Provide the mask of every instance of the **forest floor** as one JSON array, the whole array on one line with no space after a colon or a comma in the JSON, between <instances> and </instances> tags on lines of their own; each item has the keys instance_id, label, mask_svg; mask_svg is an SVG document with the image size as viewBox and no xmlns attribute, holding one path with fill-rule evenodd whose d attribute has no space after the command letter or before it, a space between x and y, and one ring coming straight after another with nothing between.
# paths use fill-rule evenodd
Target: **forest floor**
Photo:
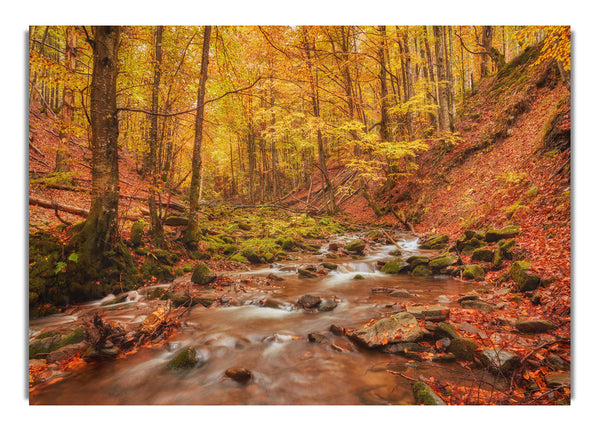
<instances>
[{"instance_id":1,"label":"forest floor","mask_svg":"<svg viewBox=\"0 0 600 431\"><path fill-rule=\"evenodd\" d=\"M557 356L570 364L571 242L570 152L550 147L544 140L551 128L570 129L570 116L561 116L559 124L551 124L565 106L570 106L570 94L551 67L541 66L526 78L507 84L507 78L490 77L482 82L477 93L468 99L457 127L461 140L451 143L432 143L432 149L417 158L418 170L398 183L385 197L374 194L375 201L383 207L390 202L399 210L410 216L417 235L424 237L434 234L448 234L451 244L469 230L497 229L514 224L521 226L514 253L526 260L543 281L538 294L514 292L515 282L504 276L510 268L511 261L504 261L500 268L490 268L477 291L481 299L498 307L493 313L472 309L465 309L452 315L449 321L458 325L464 322L473 325L469 331L464 325L460 335L476 338L483 346L507 348L520 355L525 365L521 374L513 383L519 387L535 382L536 389L530 393L530 399L542 403L569 402L569 386L564 384L555 392L542 377L557 372L548 362L549 356ZM58 139L52 115L42 114L36 106L30 111L29 196L85 209L89 208L91 183L90 152L84 137L72 139L69 145L73 168L69 174L52 174ZM141 162L131 151L120 150L121 233L127 239L134 219L143 218L148 184L138 173ZM343 203L337 220L366 228L399 226L399 222L391 213L377 218L364 197L358 194ZM39 230L47 231L66 241L64 225L81 221L83 217L31 204L29 210L29 234ZM555 324L552 332L523 336L509 329L518 319L545 319ZM243 262L209 259L209 267L218 270L244 268ZM455 388L455 396L468 404L469 388ZM180 228L174 227L166 230L169 240L181 235ZM304 201L310 197L310 190L301 190L294 199ZM527 398L517 396L504 402L521 404L528 402ZM184 258L175 265L179 268L193 263L196 259ZM341 172L339 165L329 171L332 178ZM317 191L319 175L315 173L313 186ZM463 255L464 264L472 263L469 255ZM71 187L54 186L67 183Z\"/></svg>"}]
</instances>

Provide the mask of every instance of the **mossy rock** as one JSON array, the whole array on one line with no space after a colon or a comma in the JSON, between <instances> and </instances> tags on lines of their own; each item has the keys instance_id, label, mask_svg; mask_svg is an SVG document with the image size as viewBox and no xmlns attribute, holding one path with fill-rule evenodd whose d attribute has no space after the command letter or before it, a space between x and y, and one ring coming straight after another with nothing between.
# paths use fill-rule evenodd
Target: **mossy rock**
<instances>
[{"instance_id":1,"label":"mossy rock","mask_svg":"<svg viewBox=\"0 0 600 431\"><path fill-rule=\"evenodd\" d=\"M488 230L485 234L485 241L489 243L498 241L502 239L507 239L515 237L520 234L520 227L513 225L508 225L499 230Z\"/></svg>"},{"instance_id":2,"label":"mossy rock","mask_svg":"<svg viewBox=\"0 0 600 431\"><path fill-rule=\"evenodd\" d=\"M192 368L196 366L199 361L197 357L195 349L188 347L179 352L174 358L169 361L168 367L174 369L183 369Z\"/></svg>"},{"instance_id":3,"label":"mossy rock","mask_svg":"<svg viewBox=\"0 0 600 431\"><path fill-rule=\"evenodd\" d=\"M223 249L223 253L226 255L232 255L236 253L238 249L238 247L234 244L227 244Z\"/></svg>"},{"instance_id":4,"label":"mossy rock","mask_svg":"<svg viewBox=\"0 0 600 431\"><path fill-rule=\"evenodd\" d=\"M290 251L294 249L296 245L295 241L291 238L282 238L280 242L281 247L283 250Z\"/></svg>"},{"instance_id":5,"label":"mossy rock","mask_svg":"<svg viewBox=\"0 0 600 431\"><path fill-rule=\"evenodd\" d=\"M332 270L333 270L337 269L338 265L334 263L328 262L322 262L321 265L322 266L327 269Z\"/></svg>"},{"instance_id":6,"label":"mossy rock","mask_svg":"<svg viewBox=\"0 0 600 431\"><path fill-rule=\"evenodd\" d=\"M474 280L483 280L485 275L485 271L484 270L480 265L474 264L473 265L469 265L464 268L463 272L463 276L465 279Z\"/></svg>"},{"instance_id":7,"label":"mossy rock","mask_svg":"<svg viewBox=\"0 0 600 431\"><path fill-rule=\"evenodd\" d=\"M202 263L198 263L194 268L191 279L193 283L201 285L206 285L212 282L216 279L216 275L214 275L210 269L206 264Z\"/></svg>"},{"instance_id":8,"label":"mossy rock","mask_svg":"<svg viewBox=\"0 0 600 431\"><path fill-rule=\"evenodd\" d=\"M526 262L522 261L514 262L510 269L510 275L513 280L517 283L517 289L522 292L535 290L539 287L540 283L540 279L538 275L530 269L530 264Z\"/></svg>"},{"instance_id":9,"label":"mossy rock","mask_svg":"<svg viewBox=\"0 0 600 431\"><path fill-rule=\"evenodd\" d=\"M271 263L275 261L275 256L273 253L269 252L265 252L262 257L263 260L268 263Z\"/></svg>"},{"instance_id":10,"label":"mossy rock","mask_svg":"<svg viewBox=\"0 0 600 431\"><path fill-rule=\"evenodd\" d=\"M494 257L494 251L489 249L482 248L478 248L473 251L472 257L471 257L473 261L477 261L492 262Z\"/></svg>"},{"instance_id":11,"label":"mossy rock","mask_svg":"<svg viewBox=\"0 0 600 431\"><path fill-rule=\"evenodd\" d=\"M404 270L404 269L409 267L408 263L407 263L402 259L398 258L393 260L386 262L384 266L382 267L380 271L387 274L398 274Z\"/></svg>"},{"instance_id":12,"label":"mossy rock","mask_svg":"<svg viewBox=\"0 0 600 431\"><path fill-rule=\"evenodd\" d=\"M439 322L436 326L434 333L435 338L449 338L450 340L455 339L460 337L457 332L455 327L451 324L446 322Z\"/></svg>"},{"instance_id":13,"label":"mossy rock","mask_svg":"<svg viewBox=\"0 0 600 431\"><path fill-rule=\"evenodd\" d=\"M211 258L211 254L205 251L196 250L192 250L191 252L190 250L190 257L195 260L207 260Z\"/></svg>"},{"instance_id":14,"label":"mossy rock","mask_svg":"<svg viewBox=\"0 0 600 431\"><path fill-rule=\"evenodd\" d=\"M503 257L504 258L509 260L513 259L514 255L512 248L515 246L516 242L514 239L507 241L503 239L503 240L499 241L497 245L500 250Z\"/></svg>"},{"instance_id":15,"label":"mossy rock","mask_svg":"<svg viewBox=\"0 0 600 431\"><path fill-rule=\"evenodd\" d=\"M365 278L364 276L360 274L356 274L353 278L355 280L364 280Z\"/></svg>"},{"instance_id":16,"label":"mossy rock","mask_svg":"<svg viewBox=\"0 0 600 431\"><path fill-rule=\"evenodd\" d=\"M346 244L345 249L349 252L353 254L362 255L364 251L364 249L366 245L365 241L361 239L356 239Z\"/></svg>"},{"instance_id":17,"label":"mossy rock","mask_svg":"<svg viewBox=\"0 0 600 431\"><path fill-rule=\"evenodd\" d=\"M411 385L416 404L423 405L447 405L435 392L430 386L423 382L417 381Z\"/></svg>"},{"instance_id":18,"label":"mossy rock","mask_svg":"<svg viewBox=\"0 0 600 431\"><path fill-rule=\"evenodd\" d=\"M492 267L495 269L500 269L502 266L502 256L503 258L502 252L500 248L496 248L493 255L492 262Z\"/></svg>"},{"instance_id":19,"label":"mossy rock","mask_svg":"<svg viewBox=\"0 0 600 431\"><path fill-rule=\"evenodd\" d=\"M142 241L144 230L144 223L140 221L133 223L132 228L131 226L130 237L131 243L133 247L139 247L142 245Z\"/></svg>"},{"instance_id":20,"label":"mossy rock","mask_svg":"<svg viewBox=\"0 0 600 431\"><path fill-rule=\"evenodd\" d=\"M242 255L238 253L235 254L229 257L229 260L242 263L248 263L248 260Z\"/></svg>"},{"instance_id":21,"label":"mossy rock","mask_svg":"<svg viewBox=\"0 0 600 431\"><path fill-rule=\"evenodd\" d=\"M239 228L240 229L246 231L250 231L252 228L251 224L248 223L243 221L238 221L237 224Z\"/></svg>"},{"instance_id":22,"label":"mossy rock","mask_svg":"<svg viewBox=\"0 0 600 431\"><path fill-rule=\"evenodd\" d=\"M422 277L431 275L430 269L429 269L428 265L421 264L416 266L412 269L411 274L413 276Z\"/></svg>"},{"instance_id":23,"label":"mossy rock","mask_svg":"<svg viewBox=\"0 0 600 431\"><path fill-rule=\"evenodd\" d=\"M34 359L40 355L52 352L60 348L68 345L80 343L85 337L83 326L79 326L65 334L54 331L40 334L29 343L29 359Z\"/></svg>"},{"instance_id":24,"label":"mossy rock","mask_svg":"<svg viewBox=\"0 0 600 431\"><path fill-rule=\"evenodd\" d=\"M426 256L420 255L415 255L408 257L405 261L410 265L411 269L419 265L428 265L430 261L430 258Z\"/></svg>"},{"instance_id":25,"label":"mossy rock","mask_svg":"<svg viewBox=\"0 0 600 431\"><path fill-rule=\"evenodd\" d=\"M450 266L455 265L459 262L459 257L453 254L448 254L450 255L439 256L431 260L428 265L430 269L434 272L438 271L443 268Z\"/></svg>"},{"instance_id":26,"label":"mossy rock","mask_svg":"<svg viewBox=\"0 0 600 431\"><path fill-rule=\"evenodd\" d=\"M444 249L447 245L449 240L449 236L445 234L438 234L429 237L423 241L420 248L427 249Z\"/></svg>"},{"instance_id":27,"label":"mossy rock","mask_svg":"<svg viewBox=\"0 0 600 431\"><path fill-rule=\"evenodd\" d=\"M245 247L245 248L241 250L241 254L251 263L254 264L258 264L262 262L261 256L259 254L256 250L250 247Z\"/></svg>"},{"instance_id":28,"label":"mossy rock","mask_svg":"<svg viewBox=\"0 0 600 431\"><path fill-rule=\"evenodd\" d=\"M157 249L150 252L156 258L158 262L162 264L171 266L175 264L179 261L179 257L177 253L172 252L168 250Z\"/></svg>"},{"instance_id":29,"label":"mossy rock","mask_svg":"<svg viewBox=\"0 0 600 431\"><path fill-rule=\"evenodd\" d=\"M451 342L448 348L448 351L454 354L458 360L472 361L478 346L474 341L468 338L456 338L451 340Z\"/></svg>"},{"instance_id":30,"label":"mossy rock","mask_svg":"<svg viewBox=\"0 0 600 431\"><path fill-rule=\"evenodd\" d=\"M182 268L184 272L188 273L193 271L193 265L188 263L182 265Z\"/></svg>"}]
</instances>

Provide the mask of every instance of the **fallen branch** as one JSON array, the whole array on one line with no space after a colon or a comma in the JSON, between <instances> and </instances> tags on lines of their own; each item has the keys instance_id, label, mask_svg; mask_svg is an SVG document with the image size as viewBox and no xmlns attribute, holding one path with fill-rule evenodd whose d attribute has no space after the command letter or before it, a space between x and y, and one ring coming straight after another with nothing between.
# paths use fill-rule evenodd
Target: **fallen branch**
<instances>
[{"instance_id":1,"label":"fallen branch","mask_svg":"<svg viewBox=\"0 0 600 431\"><path fill-rule=\"evenodd\" d=\"M53 209L56 211L60 211L80 216L80 217L87 218L89 214L89 210L68 205L53 201L49 201L31 196L29 198L29 204L39 206L44 208ZM120 217L129 220L138 220L140 217L132 216L125 217Z\"/></svg>"},{"instance_id":2,"label":"fallen branch","mask_svg":"<svg viewBox=\"0 0 600 431\"><path fill-rule=\"evenodd\" d=\"M402 250L402 248L384 229L381 229L381 230L385 235L398 249Z\"/></svg>"}]
</instances>

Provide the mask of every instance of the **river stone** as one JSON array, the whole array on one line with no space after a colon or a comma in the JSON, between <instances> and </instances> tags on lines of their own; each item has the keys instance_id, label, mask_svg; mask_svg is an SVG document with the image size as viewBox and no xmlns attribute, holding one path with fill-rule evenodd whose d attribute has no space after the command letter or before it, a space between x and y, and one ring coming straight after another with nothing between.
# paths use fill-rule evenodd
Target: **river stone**
<instances>
[{"instance_id":1,"label":"river stone","mask_svg":"<svg viewBox=\"0 0 600 431\"><path fill-rule=\"evenodd\" d=\"M82 342L74 344L67 345L60 348L50 353L46 357L46 361L49 363L62 361L68 359L76 354L85 352L88 349L89 345L86 341L82 341Z\"/></svg>"},{"instance_id":2,"label":"river stone","mask_svg":"<svg viewBox=\"0 0 600 431\"><path fill-rule=\"evenodd\" d=\"M347 244L346 243L345 249L349 252L353 254L357 254L362 255L366 244L362 239L356 239Z\"/></svg>"},{"instance_id":3,"label":"river stone","mask_svg":"<svg viewBox=\"0 0 600 431\"><path fill-rule=\"evenodd\" d=\"M479 354L479 357L484 366L489 367L501 373L505 373L513 369L515 365L519 362L519 356L511 352L505 350L485 349Z\"/></svg>"},{"instance_id":4,"label":"river stone","mask_svg":"<svg viewBox=\"0 0 600 431\"><path fill-rule=\"evenodd\" d=\"M334 263L328 262L322 262L321 265L322 266L327 269L332 270L333 270L337 269L338 265Z\"/></svg>"},{"instance_id":5,"label":"river stone","mask_svg":"<svg viewBox=\"0 0 600 431\"><path fill-rule=\"evenodd\" d=\"M553 372L545 375L545 380L548 387L553 388L559 387L564 385L566 386L570 386L571 379L570 372Z\"/></svg>"},{"instance_id":6,"label":"river stone","mask_svg":"<svg viewBox=\"0 0 600 431\"><path fill-rule=\"evenodd\" d=\"M404 298L412 298L417 296L413 294L404 289L395 289L390 292L389 291L389 296L393 297Z\"/></svg>"},{"instance_id":7,"label":"river stone","mask_svg":"<svg viewBox=\"0 0 600 431\"><path fill-rule=\"evenodd\" d=\"M428 265L421 264L414 267L411 272L411 275L419 277L424 276L428 276L431 274Z\"/></svg>"},{"instance_id":8,"label":"river stone","mask_svg":"<svg viewBox=\"0 0 600 431\"><path fill-rule=\"evenodd\" d=\"M387 262L381 269L380 271L387 274L397 274L403 271L403 269L409 266L403 259L398 258Z\"/></svg>"},{"instance_id":9,"label":"river stone","mask_svg":"<svg viewBox=\"0 0 600 431\"><path fill-rule=\"evenodd\" d=\"M465 267L463 271L463 277L466 279L470 279L477 280L479 281L484 279L485 271L480 265L474 264Z\"/></svg>"},{"instance_id":10,"label":"river stone","mask_svg":"<svg viewBox=\"0 0 600 431\"><path fill-rule=\"evenodd\" d=\"M206 285L212 283L216 279L216 275L211 272L210 268L206 264L202 263L197 263L194 268L191 279L193 283L201 285Z\"/></svg>"},{"instance_id":11,"label":"river stone","mask_svg":"<svg viewBox=\"0 0 600 431\"><path fill-rule=\"evenodd\" d=\"M174 358L169 361L168 366L170 368L178 369L193 368L198 361L196 354L196 350L190 347L188 347L181 350Z\"/></svg>"},{"instance_id":12,"label":"river stone","mask_svg":"<svg viewBox=\"0 0 600 431\"><path fill-rule=\"evenodd\" d=\"M495 306L491 304L484 301L478 300L464 300L460 302L460 304L463 308L476 309L485 312L491 312L495 310L496 308Z\"/></svg>"},{"instance_id":13,"label":"river stone","mask_svg":"<svg viewBox=\"0 0 600 431\"><path fill-rule=\"evenodd\" d=\"M478 248L473 251L472 257L471 257L473 261L477 261L492 262L494 257L494 251L489 249L482 248Z\"/></svg>"},{"instance_id":14,"label":"river stone","mask_svg":"<svg viewBox=\"0 0 600 431\"><path fill-rule=\"evenodd\" d=\"M455 327L451 324L445 322L441 322L436 325L434 332L434 337L440 339L445 338L449 338L450 340L460 338L457 332Z\"/></svg>"},{"instance_id":15,"label":"river stone","mask_svg":"<svg viewBox=\"0 0 600 431\"><path fill-rule=\"evenodd\" d=\"M502 239L507 239L512 238L520 234L520 230L519 226L510 225L506 226L499 230L490 230L486 231L485 236L485 241L489 243L498 241Z\"/></svg>"},{"instance_id":16,"label":"river stone","mask_svg":"<svg viewBox=\"0 0 600 431\"><path fill-rule=\"evenodd\" d=\"M315 273L306 269L300 268L299 267L297 271L298 273L298 277L301 278L318 278L318 275Z\"/></svg>"},{"instance_id":17,"label":"river stone","mask_svg":"<svg viewBox=\"0 0 600 431\"><path fill-rule=\"evenodd\" d=\"M458 360L464 360L471 361L477 348L477 344L472 340L468 338L457 338L452 340L448 349L449 352L454 354Z\"/></svg>"},{"instance_id":18,"label":"river stone","mask_svg":"<svg viewBox=\"0 0 600 431\"><path fill-rule=\"evenodd\" d=\"M480 299L480 296L476 294L469 294L462 296L457 300L460 304L462 301L471 300L476 300Z\"/></svg>"},{"instance_id":19,"label":"river stone","mask_svg":"<svg viewBox=\"0 0 600 431\"><path fill-rule=\"evenodd\" d=\"M443 268L457 264L459 260L458 256L453 254L449 254L451 255L439 256L433 259L428 263L429 267L433 272L438 271Z\"/></svg>"},{"instance_id":20,"label":"river stone","mask_svg":"<svg viewBox=\"0 0 600 431\"><path fill-rule=\"evenodd\" d=\"M315 296L307 294L299 298L297 302L299 306L303 307L304 308L313 308L318 306L321 302L322 301L320 297Z\"/></svg>"},{"instance_id":21,"label":"river stone","mask_svg":"<svg viewBox=\"0 0 600 431\"><path fill-rule=\"evenodd\" d=\"M390 344L383 346L380 350L387 353L406 355L407 352L413 352L411 353L420 352L425 352L430 350L430 349L417 343L413 342L402 342L398 343Z\"/></svg>"},{"instance_id":22,"label":"river stone","mask_svg":"<svg viewBox=\"0 0 600 431\"><path fill-rule=\"evenodd\" d=\"M321 301L318 305L317 310L320 312L327 312L332 310L336 308L338 304L335 298L328 298L321 300Z\"/></svg>"},{"instance_id":23,"label":"river stone","mask_svg":"<svg viewBox=\"0 0 600 431\"><path fill-rule=\"evenodd\" d=\"M500 248L496 248L492 259L492 267L495 269L501 269L502 265L502 259L503 257L502 252Z\"/></svg>"},{"instance_id":24,"label":"river stone","mask_svg":"<svg viewBox=\"0 0 600 431\"><path fill-rule=\"evenodd\" d=\"M336 243L330 243L328 247L328 250L331 251L336 251L341 247L340 244Z\"/></svg>"},{"instance_id":25,"label":"river stone","mask_svg":"<svg viewBox=\"0 0 600 431\"><path fill-rule=\"evenodd\" d=\"M328 341L327 336L323 334L319 333L309 333L307 336L308 341L312 343L327 343Z\"/></svg>"},{"instance_id":26,"label":"river stone","mask_svg":"<svg viewBox=\"0 0 600 431\"><path fill-rule=\"evenodd\" d=\"M428 264L430 260L430 258L426 256L420 255L412 255L406 259L406 262L411 265L411 269L418 265L423 264Z\"/></svg>"},{"instance_id":27,"label":"river stone","mask_svg":"<svg viewBox=\"0 0 600 431\"><path fill-rule=\"evenodd\" d=\"M514 262L510 269L510 275L513 280L517 283L518 290L522 292L535 290L540 284L540 278L536 273L529 269L530 265L529 263L522 261Z\"/></svg>"},{"instance_id":28,"label":"river stone","mask_svg":"<svg viewBox=\"0 0 600 431\"><path fill-rule=\"evenodd\" d=\"M428 306L406 306L406 311L414 316L418 319L423 319L431 321L442 321L447 319L449 315L449 308L444 306L438 305L430 305Z\"/></svg>"},{"instance_id":29,"label":"river stone","mask_svg":"<svg viewBox=\"0 0 600 431\"><path fill-rule=\"evenodd\" d=\"M412 383L412 389L416 404L423 405L447 405L435 392L430 386L423 382L419 382Z\"/></svg>"},{"instance_id":30,"label":"river stone","mask_svg":"<svg viewBox=\"0 0 600 431\"><path fill-rule=\"evenodd\" d=\"M529 333L537 333L546 332L553 329L555 325L551 321L540 319L534 319L530 320L517 320L515 323L515 328L522 332Z\"/></svg>"},{"instance_id":31,"label":"river stone","mask_svg":"<svg viewBox=\"0 0 600 431\"><path fill-rule=\"evenodd\" d=\"M356 350L352 343L349 341L345 339L337 339L331 342L331 346L335 351L346 353L353 352Z\"/></svg>"},{"instance_id":32,"label":"river stone","mask_svg":"<svg viewBox=\"0 0 600 431\"><path fill-rule=\"evenodd\" d=\"M449 240L449 236L444 234L436 234L438 235L433 235L425 239L421 245L421 248L426 249L442 249L447 246Z\"/></svg>"},{"instance_id":33,"label":"river stone","mask_svg":"<svg viewBox=\"0 0 600 431\"><path fill-rule=\"evenodd\" d=\"M251 372L248 369L239 367L233 367L225 370L225 376L226 376L240 383L246 384L250 381L253 376Z\"/></svg>"},{"instance_id":34,"label":"river stone","mask_svg":"<svg viewBox=\"0 0 600 431\"><path fill-rule=\"evenodd\" d=\"M375 348L380 347L388 343L411 342L416 341L423 337L423 332L419 326L417 320L412 314L405 312L401 312L386 318L381 319L370 326L352 331L348 335L351 340L364 347L369 348Z\"/></svg>"}]
</instances>

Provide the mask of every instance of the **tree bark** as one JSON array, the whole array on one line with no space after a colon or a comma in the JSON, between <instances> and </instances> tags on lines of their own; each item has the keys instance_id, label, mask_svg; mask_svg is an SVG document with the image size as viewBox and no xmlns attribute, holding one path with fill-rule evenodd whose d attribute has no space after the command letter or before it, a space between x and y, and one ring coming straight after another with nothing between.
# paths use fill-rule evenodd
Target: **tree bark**
<instances>
[{"instance_id":1,"label":"tree bark","mask_svg":"<svg viewBox=\"0 0 600 431\"><path fill-rule=\"evenodd\" d=\"M59 142L56 157L55 172L69 172L68 153L68 145L71 135L70 128L72 127L74 111L74 94L70 80L73 76L76 66L77 40L77 35L73 26L66 26L66 33L65 61L66 75L66 81L63 90L63 98L59 136Z\"/></svg>"},{"instance_id":2,"label":"tree bark","mask_svg":"<svg viewBox=\"0 0 600 431\"><path fill-rule=\"evenodd\" d=\"M196 118L195 123L195 134L192 161L192 174L190 188L190 211L186 231L183 240L186 245L191 248L197 247L199 198L202 164L201 153L203 133L204 111L205 88L208 75L208 70L210 43L211 26L205 26L200 77L198 90Z\"/></svg>"},{"instance_id":3,"label":"tree bark","mask_svg":"<svg viewBox=\"0 0 600 431\"><path fill-rule=\"evenodd\" d=\"M438 103L440 115L440 126L442 131L450 131L450 119L448 107L448 86L444 63L445 62L444 57L443 38L442 29L440 26L434 26L433 29L435 39L434 43L435 49L437 80L437 84L439 92L439 98Z\"/></svg>"}]
</instances>

